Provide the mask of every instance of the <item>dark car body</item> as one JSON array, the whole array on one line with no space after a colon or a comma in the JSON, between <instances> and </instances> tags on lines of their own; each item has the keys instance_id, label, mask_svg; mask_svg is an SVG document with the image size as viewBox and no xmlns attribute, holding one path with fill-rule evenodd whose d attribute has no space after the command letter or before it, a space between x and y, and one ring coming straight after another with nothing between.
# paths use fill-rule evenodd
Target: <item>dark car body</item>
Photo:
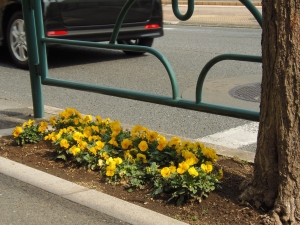
<instances>
[{"instance_id":1,"label":"dark car body","mask_svg":"<svg viewBox=\"0 0 300 225\"><path fill-rule=\"evenodd\" d=\"M52 37L76 40L93 41L107 41L110 39L114 25L120 12L127 0L42 0L43 19L46 37ZM127 14L122 24L117 41L128 40L139 40L147 38L152 39L163 35L162 9L160 0L136 0ZM22 11L21 1L17 0L0 0L0 43L3 45L8 45L9 34L9 22L13 14L18 11ZM124 42L129 44L133 42Z\"/></svg>"}]
</instances>

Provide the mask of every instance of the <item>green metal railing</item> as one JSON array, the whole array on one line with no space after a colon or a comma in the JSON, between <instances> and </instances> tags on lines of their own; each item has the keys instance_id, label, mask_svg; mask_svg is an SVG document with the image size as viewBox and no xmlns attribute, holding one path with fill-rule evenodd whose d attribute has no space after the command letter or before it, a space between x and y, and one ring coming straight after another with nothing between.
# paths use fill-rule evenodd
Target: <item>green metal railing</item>
<instances>
[{"instance_id":1,"label":"green metal railing","mask_svg":"<svg viewBox=\"0 0 300 225\"><path fill-rule=\"evenodd\" d=\"M42 88L42 84L47 85L98 93L108 95L137 100L186 109L222 115L256 121L259 121L259 112L248 110L207 103L202 102L202 89L204 80L211 67L217 63L224 60L231 60L255 62L262 62L261 56L229 54L221 55L214 58L207 63L202 70L198 79L196 90L196 101L185 100L179 97L177 79L172 67L166 58L158 51L153 48L142 46L133 46L120 44L116 44L120 28L127 13L135 0L127 0L117 19L109 44L82 41L66 40L54 38L45 38L41 2L41 0L22 0L28 50L29 67L30 73L34 113L34 117L39 118L44 117L44 109ZM97 48L121 50L138 51L150 53L160 60L167 72L172 86L172 97L151 94L123 89L119 89L105 86L94 85L86 83L75 82L66 80L50 78L48 74L48 68L46 50L46 43L51 43L93 47ZM194 9L194 0L188 0L188 9L186 14L182 15L178 9L178 0L172 0L173 11L175 16L181 20L187 20L192 16ZM261 26L262 18L261 14L249 0L240 0L249 10Z\"/></svg>"}]
</instances>

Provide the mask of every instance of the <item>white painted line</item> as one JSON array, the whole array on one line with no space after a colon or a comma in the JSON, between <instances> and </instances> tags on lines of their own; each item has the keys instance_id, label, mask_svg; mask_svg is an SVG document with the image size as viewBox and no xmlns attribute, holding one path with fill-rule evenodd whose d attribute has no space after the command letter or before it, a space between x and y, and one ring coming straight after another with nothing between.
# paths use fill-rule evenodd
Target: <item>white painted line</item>
<instances>
[{"instance_id":1,"label":"white painted line","mask_svg":"<svg viewBox=\"0 0 300 225\"><path fill-rule=\"evenodd\" d=\"M197 141L220 145L221 146L225 146L231 148L239 148L248 145L253 144L257 142L258 127L259 123L257 122L251 122L253 123L246 124L242 126L240 126L227 130L210 135L202 138L198 138Z\"/></svg>"}]
</instances>

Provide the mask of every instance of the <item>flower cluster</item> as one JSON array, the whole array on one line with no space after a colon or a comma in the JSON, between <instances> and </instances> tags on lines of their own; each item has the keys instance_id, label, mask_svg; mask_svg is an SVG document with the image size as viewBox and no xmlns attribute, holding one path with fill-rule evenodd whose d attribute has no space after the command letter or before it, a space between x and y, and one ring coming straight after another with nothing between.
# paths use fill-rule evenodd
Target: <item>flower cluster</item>
<instances>
[{"instance_id":1,"label":"flower cluster","mask_svg":"<svg viewBox=\"0 0 300 225\"><path fill-rule=\"evenodd\" d=\"M213 163L219 158L213 148L206 147L201 143L195 143L184 141L177 137L174 137L168 140L164 136L141 125L134 126L131 131L123 129L119 121L112 121L108 118L104 119L97 115L94 120L90 115L83 116L76 109L68 108L56 116L51 117L49 121L52 126L53 130L45 133L47 122L41 123L37 126L37 131L39 135L44 135L44 140L50 140L56 147L57 157L66 160L73 160L80 165L93 170L97 170L111 182L121 182L129 188L141 187L148 184L153 185L153 196L163 193L170 193L170 199L176 200L178 204L191 197L200 199L218 186L219 182L223 175L222 171L215 168ZM19 137L22 132L19 127L15 128L14 135Z\"/></svg>"},{"instance_id":2,"label":"flower cluster","mask_svg":"<svg viewBox=\"0 0 300 225\"><path fill-rule=\"evenodd\" d=\"M39 122L36 126L35 121L30 119L28 121L23 123L22 126L17 126L13 131L13 135L15 140L18 145L22 145L26 143L36 143L43 139L43 134L47 131L48 127L48 123L44 121Z\"/></svg>"}]
</instances>

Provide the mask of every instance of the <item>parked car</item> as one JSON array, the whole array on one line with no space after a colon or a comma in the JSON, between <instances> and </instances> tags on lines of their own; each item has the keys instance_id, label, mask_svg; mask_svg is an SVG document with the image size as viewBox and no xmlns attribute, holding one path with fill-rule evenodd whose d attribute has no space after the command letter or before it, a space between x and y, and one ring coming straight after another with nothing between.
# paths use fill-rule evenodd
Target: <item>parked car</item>
<instances>
[{"instance_id":1,"label":"parked car","mask_svg":"<svg viewBox=\"0 0 300 225\"><path fill-rule=\"evenodd\" d=\"M76 40L91 41L100 42L109 40L111 36L115 22L126 0L42 0L43 17L46 37L51 37ZM117 42L122 44L152 46L154 38L163 36L162 9L161 0L136 0L126 16L120 30ZM0 0L0 45L8 47L11 58L18 68L28 68L26 37L22 12L21 0ZM139 52L123 51L127 54L133 54L137 55L144 53Z\"/></svg>"}]
</instances>

